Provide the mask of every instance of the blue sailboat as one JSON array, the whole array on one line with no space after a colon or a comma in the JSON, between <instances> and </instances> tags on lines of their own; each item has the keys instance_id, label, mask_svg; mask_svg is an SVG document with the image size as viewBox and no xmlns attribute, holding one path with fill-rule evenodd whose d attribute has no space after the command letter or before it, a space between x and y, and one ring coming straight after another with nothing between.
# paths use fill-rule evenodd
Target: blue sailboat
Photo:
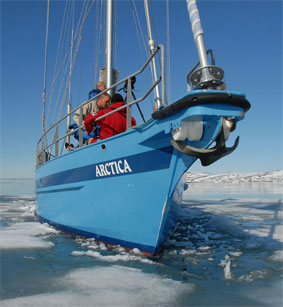
<instances>
[{"instance_id":1,"label":"blue sailboat","mask_svg":"<svg viewBox=\"0 0 283 307\"><path fill-rule=\"evenodd\" d=\"M226 91L223 79L223 70L215 65L214 58L209 65L208 56L214 52L205 49L203 33L196 1L187 0L188 11L190 15L194 37L200 60L187 77L189 90L176 102L167 105L165 97L165 65L164 46L155 44L152 38L147 0L144 1L147 20L150 56L140 70L115 83L113 77L111 40L112 34L112 0L107 0L107 50L105 82L107 89L84 103L74 110L68 109L68 113L47 129L43 126L43 133L37 145L36 191L37 214L40 220L72 233L94 238L105 243L117 245L130 249L137 248L144 253L155 255L161 250L164 243L174 231L178 218L178 212L184 189L183 175L198 158L205 167L234 151L239 143L239 136L232 147L226 147L226 142L231 132L236 129L237 124L249 109L250 105L244 94ZM79 146L70 152L59 153L59 144L68 142L74 131L65 130L60 136L60 125L69 125L71 116L84 105L104 92L113 93L113 89L126 82L126 92L131 93L132 81L141 74L151 64L154 78L153 83L142 97L137 99L127 93L127 102L124 107L127 111L127 130L122 133L86 146L83 145L83 123L81 114L79 129ZM155 95L155 103L153 115L142 124L131 127L132 106L142 103L153 90ZM160 76L156 69L155 57L161 53L161 69ZM47 135L53 131L54 137L49 143Z\"/></svg>"}]
</instances>

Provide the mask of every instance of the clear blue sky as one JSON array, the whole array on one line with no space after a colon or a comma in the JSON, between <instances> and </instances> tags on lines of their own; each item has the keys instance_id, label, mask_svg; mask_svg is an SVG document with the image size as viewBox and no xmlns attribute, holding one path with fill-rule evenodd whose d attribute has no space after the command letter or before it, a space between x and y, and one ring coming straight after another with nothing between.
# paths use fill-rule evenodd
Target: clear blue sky
<instances>
[{"instance_id":1,"label":"clear blue sky","mask_svg":"<svg viewBox=\"0 0 283 307\"><path fill-rule=\"evenodd\" d=\"M224 69L227 89L245 93L252 104L252 108L247 114L245 120L239 123L236 132L231 135L231 142L235 139L236 135L240 135L240 144L236 151L231 155L206 168L201 167L199 161L192 167L192 171L202 171L214 173L227 172L258 172L282 169L282 1L210 1L198 1L205 37L206 47L215 50L216 64ZM1 172L0 177L33 177L35 162L35 147L41 133L43 74L45 35L46 1L1 1ZM197 61L197 54L192 35L185 0L170 1L171 81L171 102L184 95L186 88L186 76L188 72ZM117 12L115 40L117 45L115 52L115 65L120 71L121 78L137 70L144 59L140 60L140 48L135 36L136 32L133 20L133 9L131 1L117 1L117 6L123 8ZM73 106L87 98L88 91L92 88L94 63L93 56L93 31L95 27L91 22L96 16L94 10L87 21L82 43L82 57L78 59L78 77L72 81L73 96ZM63 1L56 1L51 4L50 42L49 49L49 64L55 58L57 50L55 46L60 32L61 18L65 5ZM152 8L155 15L155 24L159 43L166 45L166 1L152 1ZM137 82L136 88L138 96L143 85ZM138 10L143 8L143 1L137 1ZM48 78L49 82L53 72L50 68ZM146 106L145 113L150 114L151 110Z\"/></svg>"}]
</instances>

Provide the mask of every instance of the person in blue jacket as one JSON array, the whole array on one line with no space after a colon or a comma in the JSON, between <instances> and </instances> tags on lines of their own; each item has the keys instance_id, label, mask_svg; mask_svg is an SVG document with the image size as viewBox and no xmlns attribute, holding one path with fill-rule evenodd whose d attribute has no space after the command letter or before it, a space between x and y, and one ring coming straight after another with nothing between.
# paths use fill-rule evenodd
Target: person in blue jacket
<instances>
[{"instance_id":1,"label":"person in blue jacket","mask_svg":"<svg viewBox=\"0 0 283 307\"><path fill-rule=\"evenodd\" d=\"M90 99L106 89L105 83L101 81L99 81L98 83L97 81L96 88L96 89L91 90L88 95L88 99Z\"/></svg>"}]
</instances>

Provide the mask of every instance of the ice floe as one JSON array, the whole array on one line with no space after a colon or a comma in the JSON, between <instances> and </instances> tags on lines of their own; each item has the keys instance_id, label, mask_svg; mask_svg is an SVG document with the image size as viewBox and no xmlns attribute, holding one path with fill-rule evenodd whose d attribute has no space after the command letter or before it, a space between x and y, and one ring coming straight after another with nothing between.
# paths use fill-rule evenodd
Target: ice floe
<instances>
[{"instance_id":1,"label":"ice floe","mask_svg":"<svg viewBox=\"0 0 283 307\"><path fill-rule=\"evenodd\" d=\"M282 263L283 266L283 250L277 250L279 251L275 251L272 255L268 257L268 260L276 263Z\"/></svg>"},{"instance_id":2,"label":"ice floe","mask_svg":"<svg viewBox=\"0 0 283 307\"><path fill-rule=\"evenodd\" d=\"M225 280L232 280L231 267L231 261L229 260L226 265L224 269L224 276Z\"/></svg>"},{"instance_id":3,"label":"ice floe","mask_svg":"<svg viewBox=\"0 0 283 307\"><path fill-rule=\"evenodd\" d=\"M70 254L73 256L86 256L96 258L102 261L111 262L125 262L136 261L146 263L152 263L152 261L146 258L139 256L134 255L129 253L122 254L108 255L104 255L97 251L93 251L87 250L89 251L74 251Z\"/></svg>"},{"instance_id":4,"label":"ice floe","mask_svg":"<svg viewBox=\"0 0 283 307\"><path fill-rule=\"evenodd\" d=\"M49 248L55 245L48 239L48 235L53 234L58 234L58 231L46 224L42 224L37 222L22 222L20 223L16 223L8 226L1 230L0 243L0 247L2 250L13 249L20 249L43 248Z\"/></svg>"},{"instance_id":5,"label":"ice floe","mask_svg":"<svg viewBox=\"0 0 283 307\"><path fill-rule=\"evenodd\" d=\"M249 283L257 280L261 280L265 279L268 274L269 274L267 270L253 270L255 271L251 271L247 274L241 276L237 279L241 282L244 282Z\"/></svg>"},{"instance_id":6,"label":"ice floe","mask_svg":"<svg viewBox=\"0 0 283 307\"><path fill-rule=\"evenodd\" d=\"M47 224L44 224L34 221L35 213L35 201L33 197L11 196L2 196L0 204L1 224L0 247L2 250L17 249L47 248L55 246L49 239L49 236L53 234L58 234L59 232Z\"/></svg>"},{"instance_id":7,"label":"ice floe","mask_svg":"<svg viewBox=\"0 0 283 307\"><path fill-rule=\"evenodd\" d=\"M81 245L81 247L87 249L82 251L72 251L70 255L78 257L81 256L85 256L95 258L101 261L117 263L118 262L126 262L135 261L145 263L154 263L136 248L129 251L119 246L107 245L101 242L96 241L95 239L91 238L89 239L80 237L76 239L77 243ZM105 250L109 253L114 253L113 255L109 254L105 254Z\"/></svg>"},{"instance_id":8,"label":"ice floe","mask_svg":"<svg viewBox=\"0 0 283 307\"><path fill-rule=\"evenodd\" d=\"M193 292L194 288L193 284L184 283L160 276L155 274L145 273L141 270L133 268L118 266L111 266L109 267L101 267L78 269L70 271L65 277L56 279L53 282L58 284L58 292L40 294L4 300L0 303L2 307L19 306L94 306L177 306L180 298L183 293Z\"/></svg>"}]
</instances>

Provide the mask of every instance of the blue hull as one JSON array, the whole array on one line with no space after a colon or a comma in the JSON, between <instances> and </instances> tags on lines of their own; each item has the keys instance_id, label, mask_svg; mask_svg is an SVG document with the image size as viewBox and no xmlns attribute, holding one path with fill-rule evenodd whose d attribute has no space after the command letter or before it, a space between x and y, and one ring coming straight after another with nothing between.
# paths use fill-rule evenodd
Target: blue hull
<instances>
[{"instance_id":1,"label":"blue hull","mask_svg":"<svg viewBox=\"0 0 283 307\"><path fill-rule=\"evenodd\" d=\"M151 120L126 132L111 138L81 148L51 160L38 167L36 171L36 183L37 215L43 220L64 230L96 239L107 243L120 245L127 248L137 248L144 252L155 255L164 242L173 233L178 217L178 209L181 201L183 188L181 177L195 161L196 158L177 151L171 144L172 130L180 126L181 121L197 115L202 115L204 122L204 134L200 141L191 141L192 145L202 149L208 147L217 136L221 128L223 115L233 117L238 121L244 117L243 109L237 106L216 104L194 106L178 111L171 115L159 120Z\"/></svg>"}]
</instances>

